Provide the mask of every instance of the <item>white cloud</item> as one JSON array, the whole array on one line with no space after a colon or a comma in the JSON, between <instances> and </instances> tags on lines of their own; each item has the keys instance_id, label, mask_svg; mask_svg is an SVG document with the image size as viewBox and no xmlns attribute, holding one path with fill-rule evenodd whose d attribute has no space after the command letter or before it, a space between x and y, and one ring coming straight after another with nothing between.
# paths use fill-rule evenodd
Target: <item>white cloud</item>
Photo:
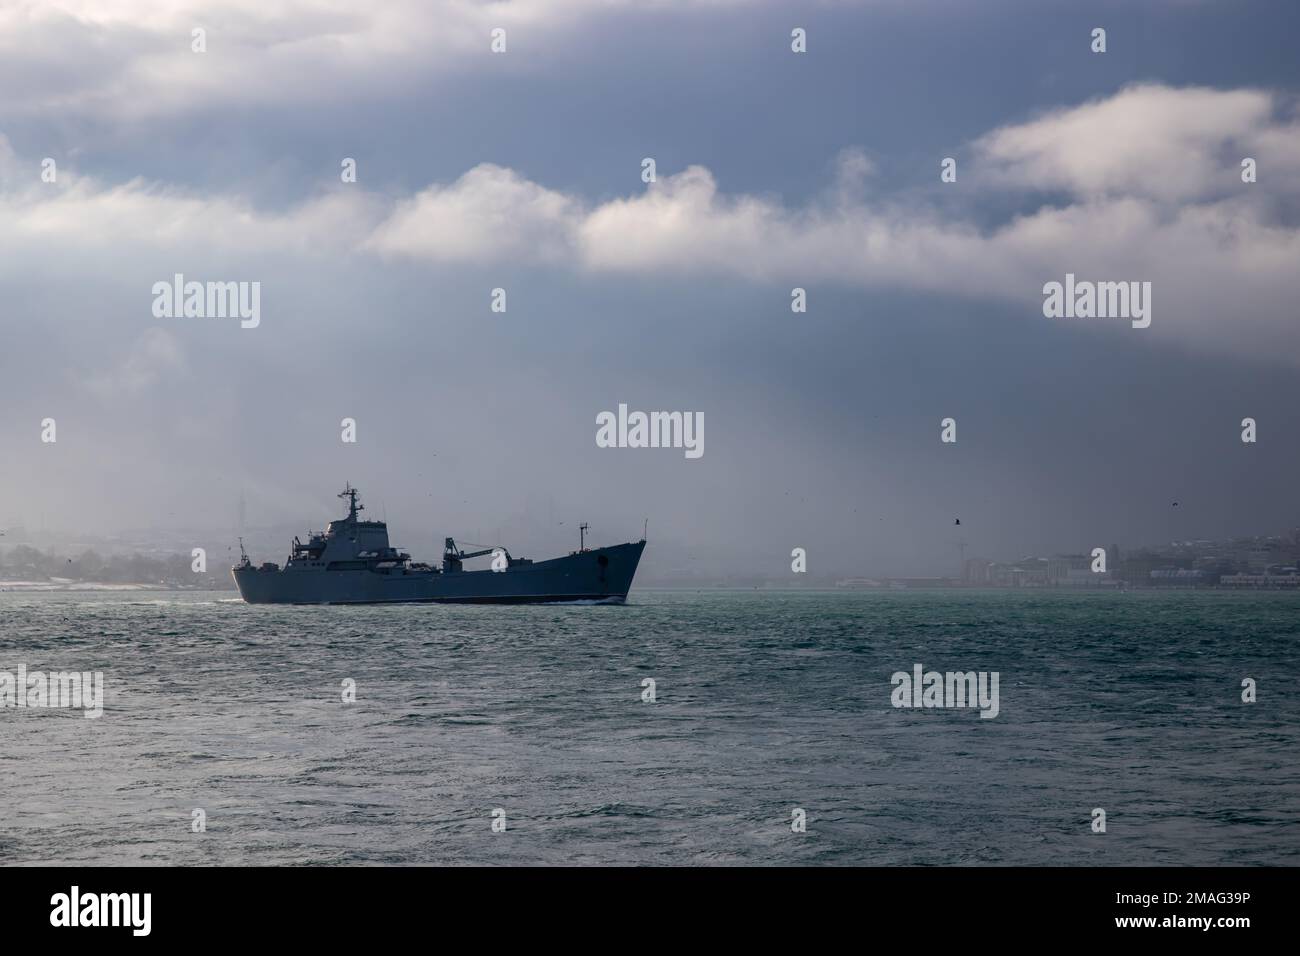
<instances>
[{"instance_id":1,"label":"white cloud","mask_svg":"<svg viewBox=\"0 0 1300 956\"><path fill-rule=\"evenodd\" d=\"M611 201L592 211L581 224L579 234L583 265L594 270L663 271L678 273L721 272L762 279L771 269L771 251L793 252L807 236L807 230L800 227L798 214L790 214L774 201L755 196L720 197L712 174L702 167L692 166L680 174L664 177L639 196Z\"/></svg>"},{"instance_id":2,"label":"white cloud","mask_svg":"<svg viewBox=\"0 0 1300 956\"><path fill-rule=\"evenodd\" d=\"M405 89L415 77L427 77L453 68L463 72L477 58L482 69L512 70L539 56L564 57L569 44L582 43L604 17L620 10L646 15L672 11L688 15L715 7L741 5L751 0L517 0L496 3L467 0L384 0L375 4L339 0L21 0L0 7L0 86L7 90L0 112L38 114L52 109L129 118L170 114L209 105L331 102L354 95L360 89ZM506 28L512 56L489 58L490 33L494 28ZM191 51L191 31L198 26L206 30L207 53Z\"/></svg>"},{"instance_id":3,"label":"white cloud","mask_svg":"<svg viewBox=\"0 0 1300 956\"><path fill-rule=\"evenodd\" d=\"M483 163L463 175L449 187L433 186L398 204L386 221L375 230L364 246L375 251L453 262L521 259L543 262L561 262L572 259L574 234L582 215L579 201L526 180L510 169Z\"/></svg>"},{"instance_id":4,"label":"white cloud","mask_svg":"<svg viewBox=\"0 0 1300 956\"><path fill-rule=\"evenodd\" d=\"M986 179L1011 187L1064 190L1085 197L1127 195L1173 201L1225 194L1239 187L1240 160L1264 148L1277 159L1276 168L1300 169L1300 126L1274 124L1275 97L1262 90L1220 90L1142 85L1126 89L1113 96L1077 107L1056 110L1033 121L996 129L973 144ZM1290 150L1275 148L1289 143Z\"/></svg>"},{"instance_id":5,"label":"white cloud","mask_svg":"<svg viewBox=\"0 0 1300 956\"><path fill-rule=\"evenodd\" d=\"M1300 231L1281 211L1300 196L1300 178L1289 174L1296 128L1267 94L1144 86L1093 103L992 132L975 143L979 177L1002 188L1064 190L1069 200L995 225L939 213L933 206L865 198L860 188L872 167L854 152L842 157L825 193L797 208L769 195L726 195L706 168L693 166L626 197L595 203L542 186L498 165L480 164L454 181L393 201L344 185L286 211L261 211L236 198L196 196L137 182L111 187L73 178L54 186L39 185L37 164L19 164L0 139L0 215L8 225L0 237L0 272L30 270L29 246L109 252L150 249L178 260L190 252L299 258L360 253L382 262L394 257L449 264L509 262L568 269L587 275L699 276L805 285L828 281L867 288L899 287L997 301L1026 316L1039 313L1042 283L1072 272L1082 278L1153 281L1155 312L1150 338L1300 363L1300 335L1292 318L1300 290ZM1261 182L1241 184L1234 148L1224 155L1224 142L1259 147ZM28 185L17 188L14 169L27 169ZM1095 167L1074 154L1089 144ZM1197 115L1201 109L1218 118L1221 127ZM1140 148L1126 138L1143 130Z\"/></svg>"},{"instance_id":6,"label":"white cloud","mask_svg":"<svg viewBox=\"0 0 1300 956\"><path fill-rule=\"evenodd\" d=\"M365 236L381 218L384 206L375 196L343 187L283 211L261 211L239 196L204 196L139 180L109 186L61 167L55 183L41 182L39 161L16 159L7 141L0 135L0 219L6 226L0 233L0 250L7 250L10 267L26 268L24 254L43 247L48 254L157 249L187 254L280 252L294 254L349 248L358 234Z\"/></svg>"}]
</instances>

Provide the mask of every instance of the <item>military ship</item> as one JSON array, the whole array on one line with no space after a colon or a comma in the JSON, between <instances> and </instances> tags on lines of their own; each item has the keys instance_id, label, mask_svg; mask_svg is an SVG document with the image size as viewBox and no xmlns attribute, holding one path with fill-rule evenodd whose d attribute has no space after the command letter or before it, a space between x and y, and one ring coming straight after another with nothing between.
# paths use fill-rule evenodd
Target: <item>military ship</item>
<instances>
[{"instance_id":1,"label":"military ship","mask_svg":"<svg viewBox=\"0 0 1300 956\"><path fill-rule=\"evenodd\" d=\"M412 561L410 555L390 545L386 522L361 520L357 490L348 485L338 497L348 499L348 516L330 522L324 531L310 533L305 543L296 538L283 569L270 561L254 567L240 542L241 561L231 571L242 598L249 603L310 604L433 603L535 603L581 601L624 603L646 542L642 540L601 548L585 548L585 522L580 528L580 548L566 556L536 562L512 556L503 546L465 552L448 536L440 568ZM465 560L492 555L491 567L480 570L464 570Z\"/></svg>"}]
</instances>

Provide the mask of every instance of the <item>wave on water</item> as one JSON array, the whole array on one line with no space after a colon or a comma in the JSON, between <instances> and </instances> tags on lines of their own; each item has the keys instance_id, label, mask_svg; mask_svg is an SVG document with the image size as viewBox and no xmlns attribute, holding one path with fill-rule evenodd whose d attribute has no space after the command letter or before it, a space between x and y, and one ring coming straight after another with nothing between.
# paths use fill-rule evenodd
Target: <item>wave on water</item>
<instances>
[{"instance_id":1,"label":"wave on water","mask_svg":"<svg viewBox=\"0 0 1300 956\"><path fill-rule=\"evenodd\" d=\"M603 612L571 600L563 611L455 604L360 609L325 606L232 610L232 592L3 596L0 671L103 671L104 717L2 712L6 758L42 771L8 793L0 849L7 864L62 860L107 864L140 858L140 833L148 829L147 863L297 865L340 856L372 863L523 864L788 864L1210 865L1239 858L1274 866L1300 863L1300 695L1275 693L1255 704L1241 701L1242 677L1300 672L1300 594L1154 593L1145 595L988 592L721 593L637 590L633 613ZM1000 674L996 720L965 709L898 707L890 675L916 667ZM196 841L178 807L218 807L229 824L220 840ZM1088 810L1099 805L1124 823L1122 840L1095 837ZM486 822L492 808L504 809L516 838L493 840ZM807 809L807 838L791 838L791 812Z\"/></svg>"}]
</instances>

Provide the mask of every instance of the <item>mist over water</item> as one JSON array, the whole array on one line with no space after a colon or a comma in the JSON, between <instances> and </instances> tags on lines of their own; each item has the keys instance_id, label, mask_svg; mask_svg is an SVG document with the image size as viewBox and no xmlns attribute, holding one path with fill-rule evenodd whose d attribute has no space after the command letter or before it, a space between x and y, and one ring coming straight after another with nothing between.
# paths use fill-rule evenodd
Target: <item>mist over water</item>
<instances>
[{"instance_id":1,"label":"mist over water","mask_svg":"<svg viewBox=\"0 0 1300 956\"><path fill-rule=\"evenodd\" d=\"M0 709L5 739L0 857L10 864L581 864L1284 864L1300 859L1300 642L1300 594L1204 592L634 592L627 606L389 606L348 608L248 606L223 594L0 594L0 670L103 670L107 700L102 718L87 720L77 711ZM928 669L1000 672L999 716L980 720L978 710L894 709L889 675L917 663ZM1242 678L1258 681L1258 703L1241 703ZM1094 807L1107 809L1107 833L1089 830ZM791 832L792 809L806 810L808 832ZM195 807L206 811L206 833L190 832ZM493 809L505 809L507 832L491 832ZM356 680L356 703L342 703L342 681ZM656 681L656 703L642 702L644 678Z\"/></svg>"}]
</instances>

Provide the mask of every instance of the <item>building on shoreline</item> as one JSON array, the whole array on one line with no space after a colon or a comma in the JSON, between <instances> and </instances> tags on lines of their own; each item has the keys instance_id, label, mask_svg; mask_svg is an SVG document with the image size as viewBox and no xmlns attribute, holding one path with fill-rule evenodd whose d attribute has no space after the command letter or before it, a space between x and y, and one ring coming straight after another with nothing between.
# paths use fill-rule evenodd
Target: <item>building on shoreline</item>
<instances>
[{"instance_id":1,"label":"building on shoreline","mask_svg":"<svg viewBox=\"0 0 1300 956\"><path fill-rule=\"evenodd\" d=\"M1165 546L1138 548L1122 554L1114 543L1106 551L1107 571L1094 571L1091 554L1061 554L1050 557L1026 557L1014 562L1000 562L978 557L964 560L960 586L1021 588L1050 587L1103 589L1121 587L1160 588L1300 588L1300 528L1287 535L1239 538L1221 542L1206 540L1173 542Z\"/></svg>"}]
</instances>

